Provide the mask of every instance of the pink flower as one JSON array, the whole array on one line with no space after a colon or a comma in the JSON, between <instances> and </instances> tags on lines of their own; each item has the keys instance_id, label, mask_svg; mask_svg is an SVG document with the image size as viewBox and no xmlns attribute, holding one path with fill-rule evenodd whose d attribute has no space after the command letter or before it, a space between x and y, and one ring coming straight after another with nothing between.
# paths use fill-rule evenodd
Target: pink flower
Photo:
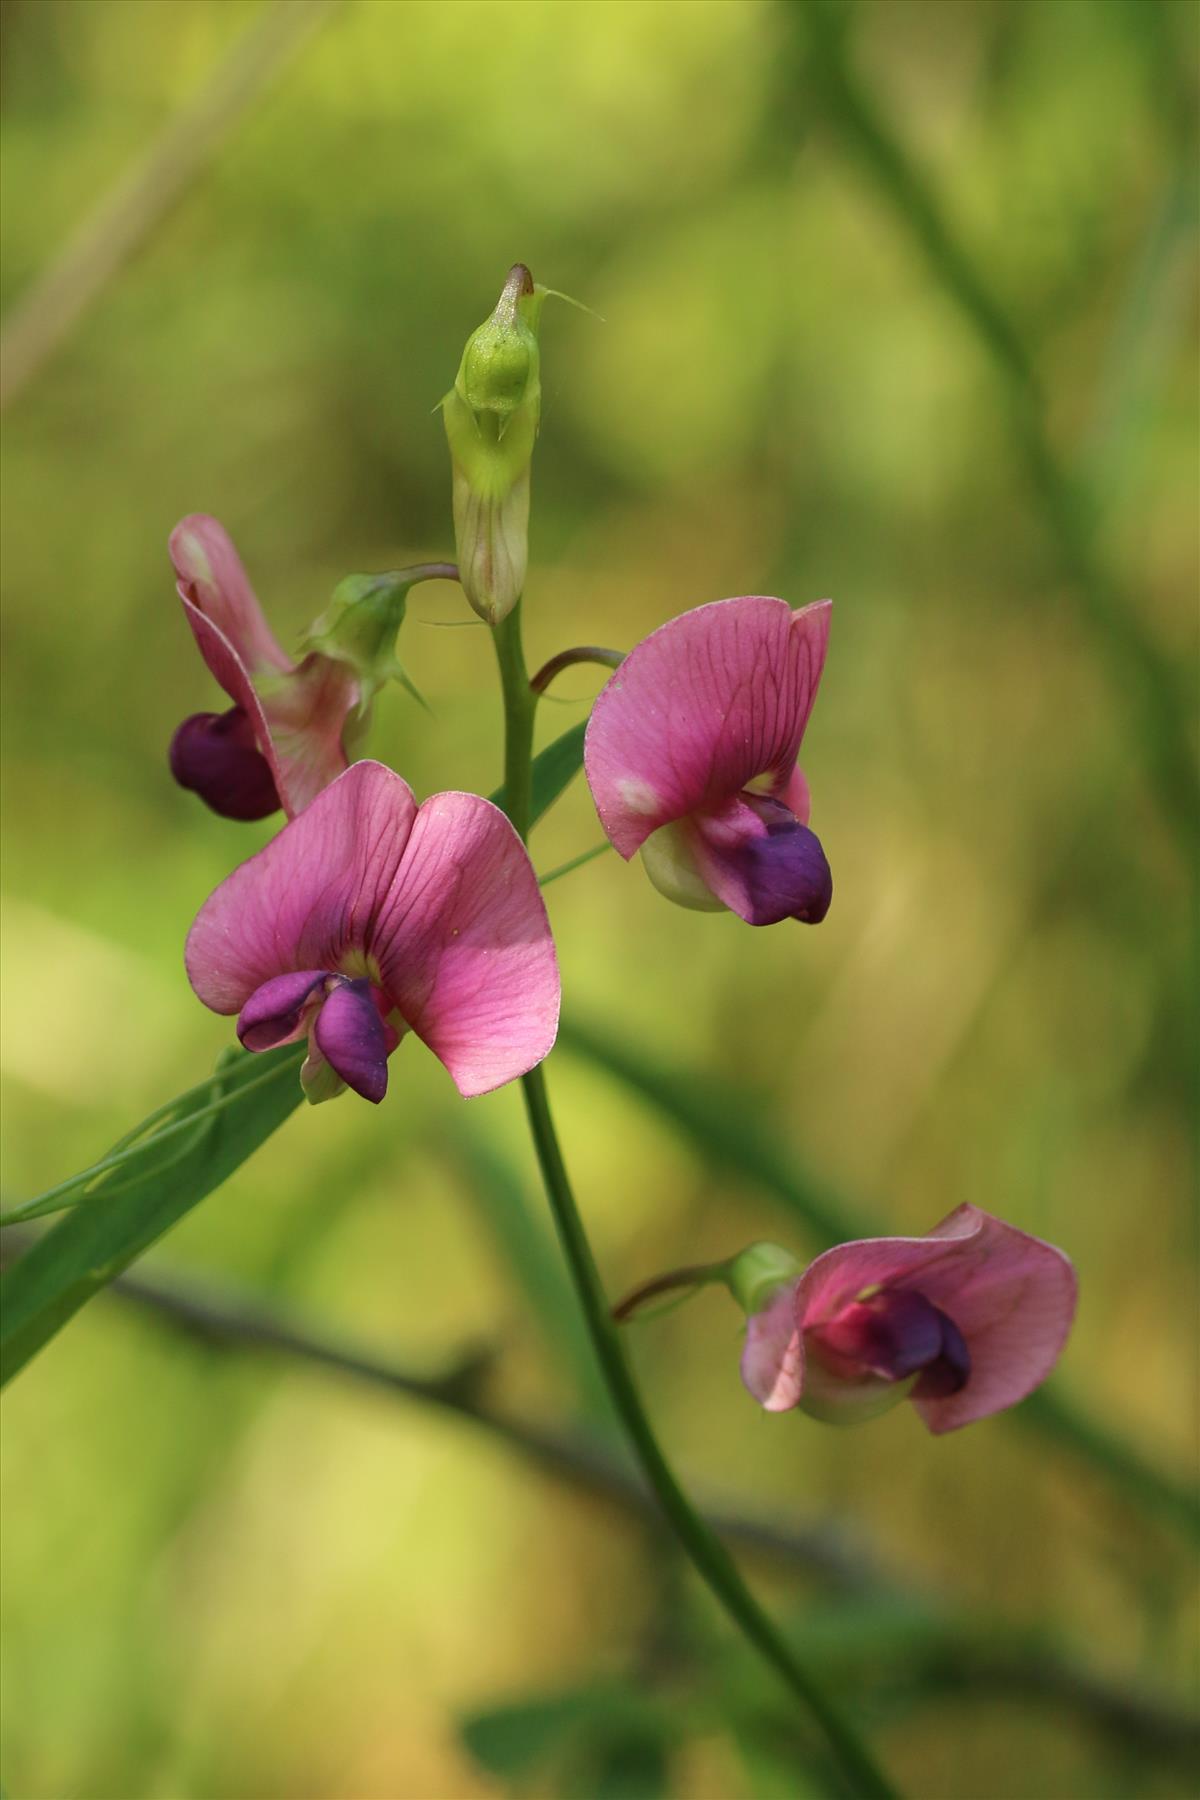
<instances>
[{"instance_id":1,"label":"pink flower","mask_svg":"<svg viewBox=\"0 0 1200 1800\"><path fill-rule=\"evenodd\" d=\"M560 990L555 952L542 898L527 853L505 816L489 802L469 793L438 793L418 807L406 782L379 763L362 760L345 772L262 850L232 873L203 905L188 936L185 966L199 999L219 1014L239 1014L238 1034L246 1048L258 1052L308 1035L309 1051L301 1076L310 1099L324 1099L345 1084L372 1101L381 1101L387 1085L387 1058L409 1028L442 1060L463 1095L482 1094L526 1072L547 1054L556 1036Z\"/></svg>"},{"instance_id":2,"label":"pink flower","mask_svg":"<svg viewBox=\"0 0 1200 1800\"><path fill-rule=\"evenodd\" d=\"M707 910L730 909L752 925L767 925L790 917L815 924L826 915L832 895L832 880L822 847L809 826L809 791L796 760L825 662L831 603L824 600L794 613L780 598L746 596L704 605L671 621L647 637L627 656L595 702L585 741L585 771L604 831L626 860L639 850L654 886L681 905Z\"/></svg>"},{"instance_id":3,"label":"pink flower","mask_svg":"<svg viewBox=\"0 0 1200 1800\"><path fill-rule=\"evenodd\" d=\"M352 668L313 651L298 666L287 657L274 638L228 534L215 519L197 513L184 518L170 536L170 551L185 612L208 668L235 705L223 714L200 713L187 718L175 733L170 750L170 769L180 785L196 791L215 812L236 819L259 819L281 807L293 818L347 767L346 726L363 695Z\"/></svg>"},{"instance_id":4,"label":"pink flower","mask_svg":"<svg viewBox=\"0 0 1200 1800\"><path fill-rule=\"evenodd\" d=\"M1071 1262L1060 1250L966 1204L921 1238L876 1238L842 1244L818 1257L801 1275L761 1295L764 1303L748 1320L741 1376L752 1395L771 1412L800 1407L820 1418L843 1422L870 1417L909 1396L930 1432L942 1434L1016 1404L1044 1380L1058 1359L1070 1330L1076 1302L1076 1279Z\"/></svg>"}]
</instances>

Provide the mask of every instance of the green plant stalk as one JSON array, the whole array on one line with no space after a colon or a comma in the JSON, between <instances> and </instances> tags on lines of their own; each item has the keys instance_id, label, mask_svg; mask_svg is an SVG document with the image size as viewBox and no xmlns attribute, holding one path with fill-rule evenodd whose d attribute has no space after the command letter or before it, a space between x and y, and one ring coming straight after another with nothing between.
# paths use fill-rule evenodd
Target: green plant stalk
<instances>
[{"instance_id":1,"label":"green plant stalk","mask_svg":"<svg viewBox=\"0 0 1200 1800\"><path fill-rule=\"evenodd\" d=\"M853 1792L867 1800L894 1800L895 1792L863 1741L798 1659L777 1627L752 1595L731 1556L688 1501L663 1454L630 1372L569 1180L551 1113L542 1065L521 1078L528 1121L556 1229L611 1402L629 1438L645 1476L676 1538L730 1618L803 1704L817 1724ZM532 738L536 699L529 686L522 646L519 603L494 632L504 700L506 812L523 840L527 837L531 810Z\"/></svg>"}]
</instances>

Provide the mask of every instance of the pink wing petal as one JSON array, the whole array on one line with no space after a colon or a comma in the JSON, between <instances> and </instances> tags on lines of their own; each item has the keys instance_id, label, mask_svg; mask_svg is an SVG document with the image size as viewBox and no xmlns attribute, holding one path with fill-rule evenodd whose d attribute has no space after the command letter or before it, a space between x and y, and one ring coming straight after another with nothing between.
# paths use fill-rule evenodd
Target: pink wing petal
<instances>
[{"instance_id":1,"label":"pink wing petal","mask_svg":"<svg viewBox=\"0 0 1200 1800\"><path fill-rule=\"evenodd\" d=\"M215 518L195 513L182 519L170 536L169 547L181 599L198 609L218 630L253 676L271 670L290 671L293 665L276 642L228 534ZM225 685L216 668L213 675Z\"/></svg>"},{"instance_id":2,"label":"pink wing petal","mask_svg":"<svg viewBox=\"0 0 1200 1800\"><path fill-rule=\"evenodd\" d=\"M321 969L359 975L379 914L392 889L418 812L410 789L400 777L374 761L357 762L324 791L265 848L234 871L205 902L189 933L184 957L190 982L201 1000L217 1013L234 1014L269 979L296 971Z\"/></svg>"},{"instance_id":3,"label":"pink wing petal","mask_svg":"<svg viewBox=\"0 0 1200 1800\"><path fill-rule=\"evenodd\" d=\"M801 1397L804 1382L805 1360L803 1340L798 1322L796 1283L781 1288L764 1310L748 1317L741 1363L741 1374L744 1385L767 1411L784 1411L796 1406Z\"/></svg>"},{"instance_id":4,"label":"pink wing petal","mask_svg":"<svg viewBox=\"0 0 1200 1800\"><path fill-rule=\"evenodd\" d=\"M706 605L680 616L649 635L628 655L595 702L585 739L585 770L602 825L619 853L629 859L653 830L701 808L719 806L755 779L770 776L775 791L787 788L820 679L828 638L830 603L824 600L795 613L782 600L748 595Z\"/></svg>"},{"instance_id":5,"label":"pink wing petal","mask_svg":"<svg viewBox=\"0 0 1200 1800\"><path fill-rule=\"evenodd\" d=\"M450 792L433 796L420 806L398 880L372 939L386 989L406 1021L439 1057L464 1095L482 1094L524 1073L547 1055L556 1037L560 994L557 961L545 908L527 853L505 815L476 795Z\"/></svg>"},{"instance_id":6,"label":"pink wing petal","mask_svg":"<svg viewBox=\"0 0 1200 1800\"><path fill-rule=\"evenodd\" d=\"M1066 1341L1074 1311L1076 1288L1073 1266L1062 1252L967 1204L955 1210L924 1238L878 1238L844 1244L819 1256L801 1278L796 1304L806 1328L827 1320L865 1288L887 1286L916 1290L949 1315L961 1332L970 1352L971 1374L962 1390L945 1398L913 1401L929 1429L939 1434L1014 1404L1027 1395L1050 1372Z\"/></svg>"}]
</instances>

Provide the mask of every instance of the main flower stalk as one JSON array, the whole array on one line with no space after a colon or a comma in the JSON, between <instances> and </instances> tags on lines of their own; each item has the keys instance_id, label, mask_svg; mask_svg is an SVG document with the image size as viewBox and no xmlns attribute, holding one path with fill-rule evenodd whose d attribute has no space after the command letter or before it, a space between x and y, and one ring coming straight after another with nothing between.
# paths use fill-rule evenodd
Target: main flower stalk
<instances>
[{"instance_id":1,"label":"main flower stalk","mask_svg":"<svg viewBox=\"0 0 1200 1800\"><path fill-rule=\"evenodd\" d=\"M867 1800L895 1800L895 1792L860 1737L797 1658L776 1626L755 1600L730 1555L692 1507L669 1466L644 1409L625 1356L570 1183L552 1117L542 1064L522 1076L525 1106L538 1161L559 1239L612 1404L626 1431L645 1476L682 1548L739 1629L800 1699L818 1725L856 1794ZM494 631L503 694L505 721L505 804L510 820L523 840L528 836L532 799L532 740L537 698L530 688L521 639L520 601Z\"/></svg>"}]
</instances>

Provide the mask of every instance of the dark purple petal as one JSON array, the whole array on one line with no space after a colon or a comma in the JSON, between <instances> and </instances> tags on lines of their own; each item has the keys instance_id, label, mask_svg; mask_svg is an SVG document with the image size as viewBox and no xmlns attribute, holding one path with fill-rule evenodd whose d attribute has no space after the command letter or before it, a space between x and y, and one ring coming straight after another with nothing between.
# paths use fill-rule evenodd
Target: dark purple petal
<instances>
[{"instance_id":1,"label":"dark purple petal","mask_svg":"<svg viewBox=\"0 0 1200 1800\"><path fill-rule=\"evenodd\" d=\"M308 1025L305 1013L309 1002L328 979L325 970L304 970L284 974L267 980L248 999L239 1016L237 1029L239 1038L246 1049L257 1052L272 1048L300 1034Z\"/></svg>"},{"instance_id":2,"label":"dark purple petal","mask_svg":"<svg viewBox=\"0 0 1200 1800\"><path fill-rule=\"evenodd\" d=\"M814 925L824 918L831 902L833 887L829 866L818 837L780 802L769 798L744 794L720 812L697 815L694 820L697 860L704 878L719 899L750 924L764 926L790 918Z\"/></svg>"},{"instance_id":3,"label":"dark purple petal","mask_svg":"<svg viewBox=\"0 0 1200 1800\"><path fill-rule=\"evenodd\" d=\"M913 1398L924 1400L943 1399L959 1392L967 1384L971 1371L971 1358L965 1339L955 1322L946 1314L938 1310L942 1328L942 1344L940 1353L935 1360L925 1367L912 1391Z\"/></svg>"},{"instance_id":4,"label":"dark purple petal","mask_svg":"<svg viewBox=\"0 0 1200 1800\"><path fill-rule=\"evenodd\" d=\"M244 821L260 819L278 810L281 804L269 764L256 745L253 725L241 706L235 706L224 714L198 713L185 720L174 734L169 751L170 771L179 785L196 793L215 812L224 817Z\"/></svg>"},{"instance_id":5,"label":"dark purple petal","mask_svg":"<svg viewBox=\"0 0 1200 1800\"><path fill-rule=\"evenodd\" d=\"M933 1362L943 1350L943 1314L918 1292L886 1290L866 1300L851 1302L827 1323L816 1329L813 1334L823 1349L833 1352L837 1358L891 1380L902 1380Z\"/></svg>"},{"instance_id":6,"label":"dark purple petal","mask_svg":"<svg viewBox=\"0 0 1200 1800\"><path fill-rule=\"evenodd\" d=\"M373 996L371 983L364 978L338 981L322 1005L314 1030L316 1045L330 1065L347 1085L362 1096L377 1104L383 1099L387 1086L387 1032Z\"/></svg>"}]
</instances>

